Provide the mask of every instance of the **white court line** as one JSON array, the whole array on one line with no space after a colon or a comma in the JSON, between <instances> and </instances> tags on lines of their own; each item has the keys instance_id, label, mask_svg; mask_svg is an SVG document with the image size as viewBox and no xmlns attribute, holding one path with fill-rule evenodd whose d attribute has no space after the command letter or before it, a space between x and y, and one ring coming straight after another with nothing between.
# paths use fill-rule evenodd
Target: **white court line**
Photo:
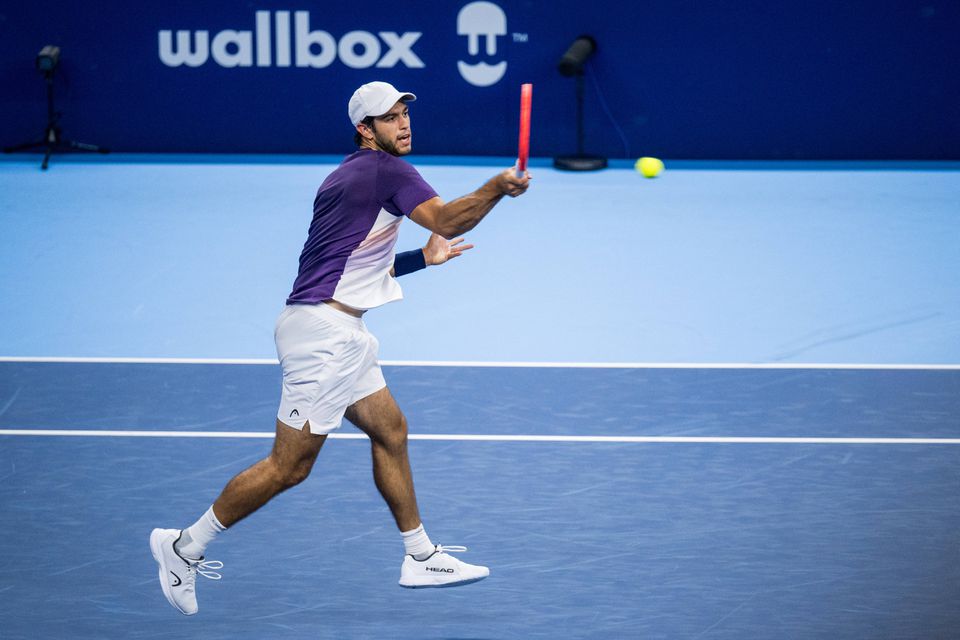
<instances>
[{"instance_id":1,"label":"white court line","mask_svg":"<svg viewBox=\"0 0 960 640\"><path fill-rule=\"evenodd\" d=\"M856 438L834 437L745 437L681 436L593 436L571 435L504 435L482 434L409 434L409 440L508 442L591 443L673 443L748 444L850 444L921 445L960 444L960 438ZM28 429L0 429L0 436L57 436L80 437L142 437L267 439L275 437L273 432L151 431L141 430L60 430ZM330 438L337 439L362 440L368 437L361 433L331 433Z\"/></svg>"},{"instance_id":2,"label":"white court line","mask_svg":"<svg viewBox=\"0 0 960 640\"><path fill-rule=\"evenodd\" d=\"M960 370L960 364L868 364L846 363L627 363L488 361L436 361L380 360L382 366L409 367L478 367L501 368L577 368L600 369L775 369L792 370L801 369L824 370ZM238 365L279 365L276 359L187 358L93 357L32 357L0 356L0 362L53 363L149 364L215 364Z\"/></svg>"}]
</instances>

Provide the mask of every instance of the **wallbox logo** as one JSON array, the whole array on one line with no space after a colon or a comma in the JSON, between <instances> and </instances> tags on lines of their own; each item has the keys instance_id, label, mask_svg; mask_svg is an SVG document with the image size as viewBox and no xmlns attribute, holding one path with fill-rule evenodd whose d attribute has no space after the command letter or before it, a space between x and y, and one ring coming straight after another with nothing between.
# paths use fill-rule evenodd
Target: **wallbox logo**
<instances>
[{"instance_id":1,"label":"wallbox logo","mask_svg":"<svg viewBox=\"0 0 960 640\"><path fill-rule=\"evenodd\" d=\"M337 38L328 31L311 29L310 11L255 11L253 30L226 29L213 34L207 30L158 30L159 58L164 65L171 67L199 67L211 60L221 67L277 67L326 68L338 60L347 67L362 69L373 67L387 69L401 64L414 70L427 66L413 49L423 32L371 32L359 30L351 31ZM505 76L507 61L491 62L492 58L503 52L498 47L498 39L507 35L507 20L504 11L492 2L477 1L466 4L457 14L456 34L466 38L467 61L457 60L458 71L466 82L478 87L493 86Z\"/></svg>"},{"instance_id":2,"label":"wallbox logo","mask_svg":"<svg viewBox=\"0 0 960 640\"><path fill-rule=\"evenodd\" d=\"M506 15L499 6L490 2L481 1L470 3L462 8L457 17L457 35L467 36L468 55L476 57L480 52L480 41L484 42L486 56L494 56L497 52L497 36L506 36L507 30ZM483 61L470 64L461 60L457 63L460 74L470 84L482 87L493 85L504 76L508 62L502 61L495 64L489 64Z\"/></svg>"},{"instance_id":3,"label":"wallbox logo","mask_svg":"<svg viewBox=\"0 0 960 640\"><path fill-rule=\"evenodd\" d=\"M171 67L186 66L197 67L206 63L211 55L216 63L224 67L271 67L289 67L326 68L338 58L345 65L352 68L391 68L401 63L410 68L424 68L424 62L413 52L413 46L423 33L417 32L380 32L376 35L366 31L352 31L345 34L338 41L327 31L310 29L310 13L306 11L295 11L291 36L290 11L274 11L272 20L270 11L256 11L255 16L255 31L224 30L217 33L210 42L209 31L176 31L176 45L171 30L159 30L159 57L164 64Z\"/></svg>"}]
</instances>

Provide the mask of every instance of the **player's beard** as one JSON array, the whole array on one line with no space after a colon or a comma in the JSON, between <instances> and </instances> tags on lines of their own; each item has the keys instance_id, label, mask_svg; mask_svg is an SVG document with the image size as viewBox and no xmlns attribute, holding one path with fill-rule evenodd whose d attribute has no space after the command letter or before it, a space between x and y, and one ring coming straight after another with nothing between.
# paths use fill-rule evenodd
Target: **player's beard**
<instances>
[{"instance_id":1,"label":"player's beard","mask_svg":"<svg viewBox=\"0 0 960 640\"><path fill-rule=\"evenodd\" d=\"M410 144L402 150L398 148L396 139L390 139L380 134L374 125L373 130L376 142L380 149L388 153L397 157L408 154L412 149L412 144ZM410 138L412 141L412 133Z\"/></svg>"}]
</instances>

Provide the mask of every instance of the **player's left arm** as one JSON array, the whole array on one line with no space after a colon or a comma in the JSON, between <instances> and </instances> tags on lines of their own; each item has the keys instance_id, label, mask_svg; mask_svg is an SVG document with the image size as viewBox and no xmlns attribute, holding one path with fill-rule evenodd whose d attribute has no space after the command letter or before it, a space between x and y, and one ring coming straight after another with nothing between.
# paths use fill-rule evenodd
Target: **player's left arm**
<instances>
[{"instance_id":1,"label":"player's left arm","mask_svg":"<svg viewBox=\"0 0 960 640\"><path fill-rule=\"evenodd\" d=\"M461 255L475 246L471 244L463 244L465 239L461 237L450 240L444 238L433 232L425 245L422 249L396 254L394 265L391 269L391 275L398 277L424 268L428 266L440 265Z\"/></svg>"}]
</instances>

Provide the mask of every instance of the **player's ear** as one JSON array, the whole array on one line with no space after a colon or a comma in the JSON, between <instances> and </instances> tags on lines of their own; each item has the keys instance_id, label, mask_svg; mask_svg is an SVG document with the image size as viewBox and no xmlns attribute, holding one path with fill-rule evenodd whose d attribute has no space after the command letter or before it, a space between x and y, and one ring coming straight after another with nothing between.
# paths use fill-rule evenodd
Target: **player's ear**
<instances>
[{"instance_id":1,"label":"player's ear","mask_svg":"<svg viewBox=\"0 0 960 640\"><path fill-rule=\"evenodd\" d=\"M373 129L363 122L357 123L356 129L360 136L367 140L373 140L374 134Z\"/></svg>"}]
</instances>

